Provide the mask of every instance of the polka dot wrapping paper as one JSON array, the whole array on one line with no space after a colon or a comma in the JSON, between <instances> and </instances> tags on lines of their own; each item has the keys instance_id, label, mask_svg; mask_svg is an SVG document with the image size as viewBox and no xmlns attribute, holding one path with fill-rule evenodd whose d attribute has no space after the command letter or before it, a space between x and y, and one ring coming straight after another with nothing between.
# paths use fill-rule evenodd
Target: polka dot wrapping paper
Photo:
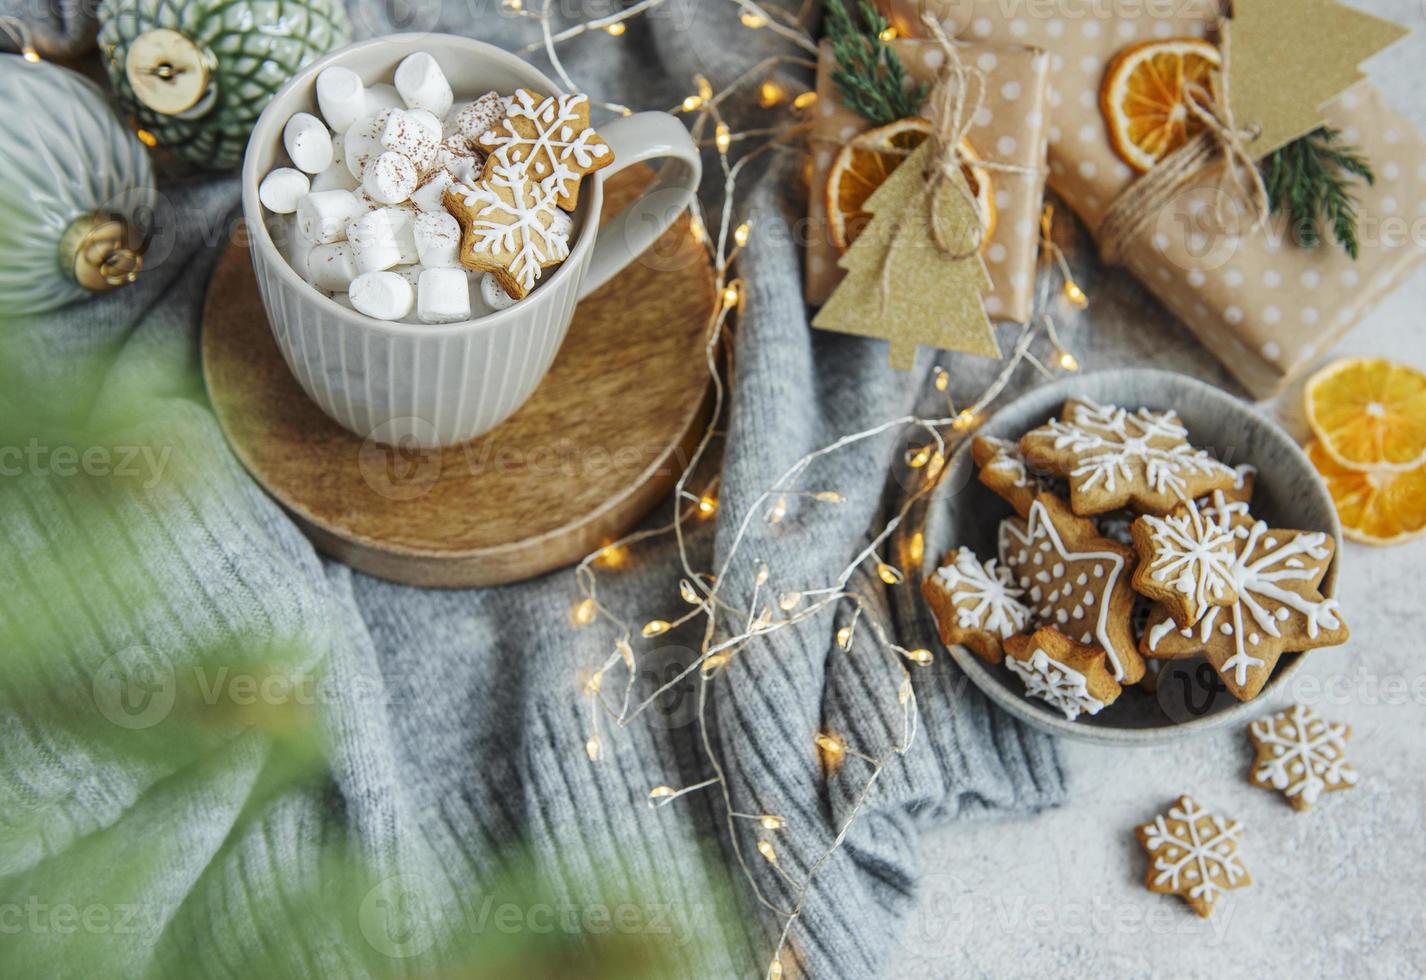
<instances>
[{"instance_id":1,"label":"polka dot wrapping paper","mask_svg":"<svg viewBox=\"0 0 1426 980\"><path fill-rule=\"evenodd\" d=\"M1360 256L1355 262L1326 235L1322 245L1312 250L1297 245L1285 215L1280 214L1265 228L1249 235L1236 200L1219 191L1220 172L1210 172L1178 196L1124 252L1126 266L1209 348L1256 398L1272 397L1308 368L1426 257L1426 140L1364 80L1324 106L1325 122L1368 159L1377 175L1375 186L1358 185ZM1113 151L1099 105L1099 90L1108 63L1127 45L1160 39L1207 36L1217 21L1218 3L1196 0L1170 4L1095 5L983 0L887 0L880 5L901 32L920 33L920 7L941 15L949 33L983 42L1039 45L1050 53L1049 184L1091 229L1097 229L1108 207L1135 176ZM1141 16L1117 16L1123 9Z\"/></svg>"},{"instance_id":2,"label":"polka dot wrapping paper","mask_svg":"<svg viewBox=\"0 0 1426 980\"><path fill-rule=\"evenodd\" d=\"M1044 52L1021 45L992 44L958 44L963 62L985 73L985 97L966 138L979 158L1022 168L1031 172L991 171L996 216L992 233L981 251L994 286L985 298L986 311L992 319L1025 322L1031 314L1036 269L1040 215L1046 174L1048 58ZM818 64L816 113L809 139L812 165L806 238L805 297L810 304L822 305L845 276L837 264L841 254L829 235L825 192L827 175L839 150L853 137L874 127L872 123L843 105L831 75L837 64L828 44L822 43ZM913 80L933 86L945 55L935 42L900 38L891 43Z\"/></svg>"}]
</instances>

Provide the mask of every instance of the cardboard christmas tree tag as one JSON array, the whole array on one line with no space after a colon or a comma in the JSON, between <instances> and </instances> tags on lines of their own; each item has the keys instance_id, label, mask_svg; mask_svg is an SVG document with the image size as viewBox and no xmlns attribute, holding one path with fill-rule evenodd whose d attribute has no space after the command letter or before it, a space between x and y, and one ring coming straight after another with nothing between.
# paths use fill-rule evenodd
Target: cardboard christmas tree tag
<instances>
[{"instance_id":1,"label":"cardboard christmas tree tag","mask_svg":"<svg viewBox=\"0 0 1426 980\"><path fill-rule=\"evenodd\" d=\"M919 344L988 357L1001 356L983 299L993 285L977 247L980 240L980 219L959 166L939 182L932 201L925 175L936 140L928 139L910 155L869 198L865 207L874 217L838 263L848 273L812 323L818 329L890 341L890 366L899 370L911 370ZM935 207L945 241L939 245L933 232L930 209Z\"/></svg>"},{"instance_id":2,"label":"cardboard christmas tree tag","mask_svg":"<svg viewBox=\"0 0 1426 980\"><path fill-rule=\"evenodd\" d=\"M1399 25L1329 0L1234 0L1232 18L1224 24L1224 32L1231 32L1228 63L1231 109L1238 128L1259 130L1249 149L1259 159L1323 125L1325 105L1364 77L1358 64L1410 32Z\"/></svg>"}]
</instances>

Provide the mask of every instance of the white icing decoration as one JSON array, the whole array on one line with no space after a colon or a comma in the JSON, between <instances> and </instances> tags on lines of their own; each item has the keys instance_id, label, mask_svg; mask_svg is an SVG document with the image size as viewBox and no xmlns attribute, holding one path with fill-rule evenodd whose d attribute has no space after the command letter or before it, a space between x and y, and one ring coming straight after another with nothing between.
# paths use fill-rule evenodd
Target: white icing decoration
<instances>
[{"instance_id":1,"label":"white icing decoration","mask_svg":"<svg viewBox=\"0 0 1426 980\"><path fill-rule=\"evenodd\" d=\"M983 566L968 548L960 548L950 565L938 569L936 576L938 583L948 594L956 611L957 625L962 629L984 630L1005 639L1024 631L1028 624L1030 611L1019 599L1023 592L1014 586L1011 571L993 559Z\"/></svg>"},{"instance_id":2,"label":"white icing decoration","mask_svg":"<svg viewBox=\"0 0 1426 980\"><path fill-rule=\"evenodd\" d=\"M529 181L518 166L498 162L492 169L491 176L474 185L453 184L450 191L459 196L467 207L477 208L470 223L471 249L478 253L513 252L514 256L508 271L528 290L533 288L547 264L567 258L569 253L568 235L553 227L556 209L553 197L542 186ZM506 190L512 199L508 203L498 189Z\"/></svg>"},{"instance_id":3,"label":"white icing decoration","mask_svg":"<svg viewBox=\"0 0 1426 980\"><path fill-rule=\"evenodd\" d=\"M1245 630L1245 612L1262 632L1274 638L1283 636L1279 624L1288 620L1294 611L1304 617L1309 637L1315 639L1323 628L1336 629L1342 624L1337 614L1339 605L1335 599L1312 600L1279 583L1310 582L1318 572L1312 568L1291 565L1294 556L1305 555L1314 562L1321 562L1330 555L1325 532L1300 533L1284 544L1270 538L1276 544L1260 557L1253 557L1270 528L1259 520L1240 537L1236 559L1231 571L1239 599L1230 607L1212 607L1204 616L1197 630L1200 642L1206 643L1215 629L1234 639L1235 653L1222 665L1221 672L1233 671L1234 681L1240 686L1247 684L1249 670L1265 664L1266 660L1251 655L1247 647L1259 645L1261 638L1257 630ZM1168 631L1160 629L1161 625L1149 631L1149 648L1154 651ZM1264 600L1281 604L1274 612L1263 605ZM1191 638L1195 632L1186 628L1181 634ZM1220 623L1219 614L1228 617Z\"/></svg>"},{"instance_id":4,"label":"white icing decoration","mask_svg":"<svg viewBox=\"0 0 1426 980\"><path fill-rule=\"evenodd\" d=\"M1252 723L1252 734L1261 746L1267 746L1273 754L1255 769L1255 779L1267 782L1290 798L1300 796L1308 804L1315 803L1329 787L1357 784L1358 774L1345 758L1347 730L1345 725L1322 722L1308 707L1295 705L1290 709Z\"/></svg>"},{"instance_id":5,"label":"white icing decoration","mask_svg":"<svg viewBox=\"0 0 1426 980\"><path fill-rule=\"evenodd\" d=\"M1046 548L1053 547L1060 557L1067 562L1095 561L1093 568L1096 578L1106 577L1105 566L1096 562L1108 562L1107 582L1100 593L1105 600L1098 604L1095 633L1096 641L1105 652L1115 680L1121 680L1125 672L1108 633L1110 599L1124 570L1125 562L1121 556L1112 552L1071 552L1066 546L1043 504L1037 500L1031 507L1023 532L1011 521L1001 522L999 538L999 551L1003 562L1006 554L1018 544L1027 547L1041 541Z\"/></svg>"},{"instance_id":6,"label":"white icing decoration","mask_svg":"<svg viewBox=\"0 0 1426 980\"><path fill-rule=\"evenodd\" d=\"M1248 875L1237 852L1237 843L1242 831L1242 825L1205 810L1190 798L1185 797L1180 804L1170 808L1167 819L1162 815L1142 828L1146 836L1145 844L1151 854L1155 886L1167 886L1176 893L1182 893L1186 882L1188 899L1202 900L1210 907L1230 888ZM1169 820L1177 822L1171 830L1168 824Z\"/></svg>"},{"instance_id":7,"label":"white icing decoration","mask_svg":"<svg viewBox=\"0 0 1426 980\"><path fill-rule=\"evenodd\" d=\"M1011 441L994 437L983 437L997 452L985 465L986 469L1005 471L1013 475L1014 481L1012 485L1016 488L1024 488L1030 486L1030 479L1027 464L1016 443Z\"/></svg>"},{"instance_id":8,"label":"white icing decoration","mask_svg":"<svg viewBox=\"0 0 1426 980\"><path fill-rule=\"evenodd\" d=\"M1101 406L1088 401L1075 403L1071 421L1052 420L1038 432L1053 436L1055 450L1068 449L1079 457L1068 475L1076 481L1075 489L1080 492L1102 487L1106 492L1117 493L1119 480L1130 481L1134 475L1131 464L1143 463L1147 485L1156 493L1187 497L1187 476L1209 476L1226 472L1237 478L1237 474L1220 462L1187 443L1187 432L1173 412L1155 412L1142 408L1132 414L1115 406ZM1172 440L1177 444L1166 446L1152 446L1154 439Z\"/></svg>"},{"instance_id":9,"label":"white icing decoration","mask_svg":"<svg viewBox=\"0 0 1426 980\"><path fill-rule=\"evenodd\" d=\"M580 111L588 104L587 96L566 94L543 99L527 90L521 89L516 92L504 118L498 126L482 133L479 144L504 161L527 164L533 178L539 180L554 197L565 198L575 191L583 175L611 153L609 146L599 140L596 131L581 122ZM517 120L527 120L535 131L533 136L522 135L512 123Z\"/></svg>"},{"instance_id":10,"label":"white icing decoration","mask_svg":"<svg viewBox=\"0 0 1426 980\"><path fill-rule=\"evenodd\" d=\"M1225 597L1231 595L1234 586L1233 569L1236 562L1235 536L1227 520L1207 520L1193 502L1187 502L1182 509L1162 518L1147 515L1144 520L1151 533L1152 554L1147 573L1150 579L1185 597L1189 619L1196 622L1210 605L1221 604Z\"/></svg>"},{"instance_id":11,"label":"white icing decoration","mask_svg":"<svg viewBox=\"0 0 1426 980\"><path fill-rule=\"evenodd\" d=\"M1006 666L1024 681L1027 696L1040 698L1061 711L1067 719L1072 721L1082 714L1097 714L1106 705L1089 694L1086 676L1053 659L1037 646L1027 662L1011 657L1006 658Z\"/></svg>"}]
</instances>

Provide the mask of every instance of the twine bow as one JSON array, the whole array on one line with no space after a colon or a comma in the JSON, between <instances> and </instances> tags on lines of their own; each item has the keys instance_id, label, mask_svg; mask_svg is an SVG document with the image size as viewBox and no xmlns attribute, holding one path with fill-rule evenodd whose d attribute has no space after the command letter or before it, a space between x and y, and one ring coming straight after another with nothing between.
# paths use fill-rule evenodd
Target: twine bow
<instances>
[{"instance_id":1,"label":"twine bow","mask_svg":"<svg viewBox=\"0 0 1426 980\"><path fill-rule=\"evenodd\" d=\"M961 178L964 167L1034 176L1041 174L1040 168L969 157L965 151L966 137L985 102L988 78L979 68L966 65L938 19L924 12L921 20L943 55L943 63L926 105L926 115L931 125L929 157L923 171L923 201L932 240L939 252L956 262L979 254L987 230L984 217L967 181ZM962 195L973 221L971 241L963 246L953 240L953 229L947 229L943 209L936 206L945 187L954 187ZM885 313L891 292L891 276L896 264L893 259L907 225L907 219L919 210L914 206L908 208L897 225L883 261L880 289L882 309Z\"/></svg>"},{"instance_id":2,"label":"twine bow","mask_svg":"<svg viewBox=\"0 0 1426 980\"><path fill-rule=\"evenodd\" d=\"M1264 181L1248 145L1259 134L1257 127L1239 129L1232 111L1230 81L1231 29L1226 20L1221 26L1221 67L1216 73L1219 98L1195 84L1186 91L1188 111L1204 128L1122 191L1107 210L1097 233L1102 258L1109 264L1118 264L1126 248L1192 183L1221 157L1224 171L1218 186L1231 182L1234 193L1221 195L1215 210L1220 226L1225 224L1222 207L1224 197L1245 203L1252 220L1249 235L1264 226L1270 217L1270 199Z\"/></svg>"}]
</instances>

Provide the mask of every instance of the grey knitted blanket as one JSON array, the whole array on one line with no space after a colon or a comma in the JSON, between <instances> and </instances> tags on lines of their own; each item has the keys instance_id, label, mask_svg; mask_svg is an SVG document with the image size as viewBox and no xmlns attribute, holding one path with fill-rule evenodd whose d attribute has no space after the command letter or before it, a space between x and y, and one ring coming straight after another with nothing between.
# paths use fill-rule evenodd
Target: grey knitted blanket
<instances>
[{"instance_id":1,"label":"grey knitted blanket","mask_svg":"<svg viewBox=\"0 0 1426 980\"><path fill-rule=\"evenodd\" d=\"M699 792L657 811L645 804L653 785L687 786L710 777L685 685L630 727L607 734L599 763L582 751L590 725L577 674L606 655L614 637L601 627L570 627L576 584L569 571L499 589L436 593L375 581L322 558L232 458L207 406L196 360L202 298L238 196L233 178L171 177L161 190L182 216L172 248L134 287L45 317L0 323L0 446L11 447L0 496L0 976L717 976L763 975L783 922L745 882L729 840L719 794ZM923 721L912 751L885 771L846 840L806 894L782 960L787 975L870 978L886 963L919 878L918 834L944 822L1033 811L1062 799L1062 777L1050 744L989 707L943 655L915 680ZM795 234L755 234L740 265L748 296L737 334L718 520L702 523L692 543L703 567L716 567L749 503L798 457L843 435L917 409L936 412L928 353L910 377L888 370L884 345L809 331ZM866 751L883 751L901 732L894 669L871 651L840 652L831 615L779 633L736 661L709 704L710 739L727 765L726 787L736 811L782 815L787 825L772 835L786 879L800 882L830 843L866 778L857 759L824 776L810 737L826 727ZM599 97L651 109L677 104L699 71L721 85L780 45L774 34L742 29L734 3L671 0L616 40L598 32L564 48L572 76ZM762 558L785 589L825 582L851 560L898 494L887 473L903 446L891 437L859 444L822 463L816 478L847 493L844 506L792 509L781 526L756 530L741 553ZM636 620L677 609L678 558L667 540L639 548L628 568L601 579L601 596ZM759 229L791 229L806 209L796 159L786 155L748 186L738 208ZM438 26L517 47L533 39L530 24L500 15L494 2L444 5ZM858 580L908 646L935 646L914 589ZM764 896L783 909L797 901L793 886L754 852L757 825L740 821L738 841ZM671 633L651 648L654 665L685 664L697 640ZM956 360L953 392L975 393L996 365ZM363 6L354 17L360 35L390 30L389 10ZM50 26L79 39L87 30L66 15ZM35 5L3 0L32 21Z\"/></svg>"}]
</instances>

